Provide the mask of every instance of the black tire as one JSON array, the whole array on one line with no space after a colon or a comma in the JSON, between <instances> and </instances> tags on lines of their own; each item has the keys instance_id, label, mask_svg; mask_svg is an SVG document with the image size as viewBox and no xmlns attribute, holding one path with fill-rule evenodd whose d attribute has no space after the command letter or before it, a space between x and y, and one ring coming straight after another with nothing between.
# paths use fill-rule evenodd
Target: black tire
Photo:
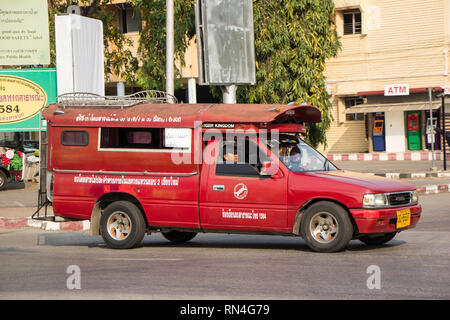
<instances>
[{"instance_id":1,"label":"black tire","mask_svg":"<svg viewBox=\"0 0 450 320\"><path fill-rule=\"evenodd\" d=\"M100 221L100 229L101 235L108 247L116 249L127 249L136 247L141 243L146 231L146 222L140 209L133 203L126 201L116 201L107 206L102 215Z\"/></svg>"},{"instance_id":2,"label":"black tire","mask_svg":"<svg viewBox=\"0 0 450 320\"><path fill-rule=\"evenodd\" d=\"M6 189L6 187L8 183L8 178L6 174L1 169L0 172L0 190L2 190Z\"/></svg>"},{"instance_id":3,"label":"black tire","mask_svg":"<svg viewBox=\"0 0 450 320\"><path fill-rule=\"evenodd\" d=\"M167 240L178 243L185 242L192 240L197 234L196 232L186 232L174 231L170 231L168 232L163 232L162 234Z\"/></svg>"},{"instance_id":4,"label":"black tire","mask_svg":"<svg viewBox=\"0 0 450 320\"><path fill-rule=\"evenodd\" d=\"M363 236L359 238L360 241L368 245L381 245L392 240L396 235L398 233L394 232L393 233L389 233L379 236L375 237Z\"/></svg>"},{"instance_id":5,"label":"black tire","mask_svg":"<svg viewBox=\"0 0 450 320\"><path fill-rule=\"evenodd\" d=\"M300 232L301 237L304 239L310 249L317 252L336 252L345 250L350 240L352 239L354 231L353 226L348 213L343 207L335 203L326 201L320 201L310 206L304 213L301 221Z\"/></svg>"}]
</instances>

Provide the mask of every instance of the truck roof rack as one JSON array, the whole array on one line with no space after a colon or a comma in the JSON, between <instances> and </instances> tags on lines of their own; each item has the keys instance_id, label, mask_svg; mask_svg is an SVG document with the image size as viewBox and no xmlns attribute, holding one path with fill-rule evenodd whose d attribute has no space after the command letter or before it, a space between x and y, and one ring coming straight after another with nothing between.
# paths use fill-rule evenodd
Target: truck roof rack
<instances>
[{"instance_id":1,"label":"truck roof rack","mask_svg":"<svg viewBox=\"0 0 450 320\"><path fill-rule=\"evenodd\" d=\"M69 107L96 107L103 108L107 107L116 108L124 108L133 106L138 104L149 103L178 103L176 97L163 91L153 90L148 90L142 91L130 95L122 96L104 96L96 94L81 92L67 93L57 96L57 102L59 106L64 108Z\"/></svg>"}]
</instances>

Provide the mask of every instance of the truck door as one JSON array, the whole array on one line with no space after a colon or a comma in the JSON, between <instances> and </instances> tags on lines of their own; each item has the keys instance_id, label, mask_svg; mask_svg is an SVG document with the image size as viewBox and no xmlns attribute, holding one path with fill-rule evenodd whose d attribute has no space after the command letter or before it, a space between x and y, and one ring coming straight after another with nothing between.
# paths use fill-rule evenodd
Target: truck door
<instances>
[{"instance_id":1,"label":"truck door","mask_svg":"<svg viewBox=\"0 0 450 320\"><path fill-rule=\"evenodd\" d=\"M258 230L286 231L287 225L287 174L279 171L279 174L272 176L262 176L260 173L262 162L270 160L279 161L275 156L268 157L264 146L261 150L256 137L233 141L231 148L229 143L221 141L212 141L208 147L216 151L211 154L209 164L203 165L200 201L200 223L203 229ZM228 161L222 161L228 152L237 148L237 163Z\"/></svg>"}]
</instances>

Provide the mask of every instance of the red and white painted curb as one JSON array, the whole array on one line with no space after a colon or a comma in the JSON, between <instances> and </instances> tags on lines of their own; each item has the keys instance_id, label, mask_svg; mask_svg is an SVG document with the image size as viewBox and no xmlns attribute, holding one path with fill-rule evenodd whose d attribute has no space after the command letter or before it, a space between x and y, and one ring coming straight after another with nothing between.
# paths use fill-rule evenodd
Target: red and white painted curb
<instances>
[{"instance_id":1,"label":"red and white painted curb","mask_svg":"<svg viewBox=\"0 0 450 320\"><path fill-rule=\"evenodd\" d=\"M441 193L450 192L450 184L444 184L440 185L430 185L422 187L418 187L417 190L419 194L434 194Z\"/></svg>"},{"instance_id":2,"label":"red and white painted curb","mask_svg":"<svg viewBox=\"0 0 450 320\"><path fill-rule=\"evenodd\" d=\"M0 229L5 228L31 227L37 228L48 231L86 231L90 229L90 220L76 221L65 221L59 222L47 221L35 220L31 218L23 217L19 218L13 217L0 217Z\"/></svg>"},{"instance_id":3,"label":"red and white painted curb","mask_svg":"<svg viewBox=\"0 0 450 320\"><path fill-rule=\"evenodd\" d=\"M419 152L410 152L388 153L359 153L337 154L326 154L327 158L331 161L422 161L433 160L433 153L426 151ZM443 160L443 152L435 152L435 161ZM450 153L447 153L447 160L450 160Z\"/></svg>"},{"instance_id":4,"label":"red and white painted curb","mask_svg":"<svg viewBox=\"0 0 450 320\"><path fill-rule=\"evenodd\" d=\"M388 178L393 179L412 179L431 178L429 177L436 178L450 178L450 172L419 172L415 173L366 173L370 175L374 175Z\"/></svg>"}]
</instances>

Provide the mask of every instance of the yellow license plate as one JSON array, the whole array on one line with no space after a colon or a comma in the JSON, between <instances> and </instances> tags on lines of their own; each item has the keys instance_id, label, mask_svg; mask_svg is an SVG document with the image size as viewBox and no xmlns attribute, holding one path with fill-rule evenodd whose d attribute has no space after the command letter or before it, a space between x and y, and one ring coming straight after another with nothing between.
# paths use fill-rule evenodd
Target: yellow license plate
<instances>
[{"instance_id":1,"label":"yellow license plate","mask_svg":"<svg viewBox=\"0 0 450 320\"><path fill-rule=\"evenodd\" d=\"M403 228L409 226L410 224L410 220L411 216L410 209L401 209L403 210L399 210L395 213L397 213L397 223L396 225L397 229Z\"/></svg>"}]
</instances>

